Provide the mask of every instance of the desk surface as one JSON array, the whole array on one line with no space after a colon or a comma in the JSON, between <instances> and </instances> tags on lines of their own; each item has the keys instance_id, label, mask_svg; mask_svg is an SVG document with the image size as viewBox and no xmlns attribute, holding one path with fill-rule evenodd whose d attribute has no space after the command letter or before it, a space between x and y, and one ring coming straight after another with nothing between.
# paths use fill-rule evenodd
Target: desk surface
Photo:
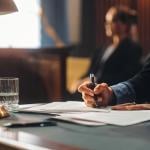
<instances>
[{"instance_id":1,"label":"desk surface","mask_svg":"<svg viewBox=\"0 0 150 150\"><path fill-rule=\"evenodd\" d=\"M126 127L121 127L109 125L96 127L92 127L77 125L69 123L62 122L58 122L58 126L44 127L35 127L8 129L0 128L0 145L4 144L3 142L3 138L11 139L18 143L18 148L21 143L30 144L34 146L39 146L45 148L52 149L69 150L80 149L101 150L99 149L106 150L129 150L127 149L136 150L144 150L149 149L150 145L149 141L150 137L149 131L150 129L150 122L146 122L144 123ZM42 120L50 117L47 115L41 115L29 114L17 113L11 115L11 117L0 120L0 125L4 124L2 123L13 122L11 121L17 122L23 119L27 121L34 120ZM7 142L5 145L9 146ZM9 140L6 141L9 142Z\"/></svg>"}]
</instances>

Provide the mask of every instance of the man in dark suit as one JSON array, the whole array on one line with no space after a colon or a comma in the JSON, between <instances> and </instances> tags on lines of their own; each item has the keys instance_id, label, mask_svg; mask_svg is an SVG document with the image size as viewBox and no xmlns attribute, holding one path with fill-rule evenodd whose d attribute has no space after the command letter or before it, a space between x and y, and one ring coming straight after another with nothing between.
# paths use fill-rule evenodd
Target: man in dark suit
<instances>
[{"instance_id":1,"label":"man in dark suit","mask_svg":"<svg viewBox=\"0 0 150 150\"><path fill-rule=\"evenodd\" d=\"M143 68L140 72L130 79L124 82L122 82L112 86L109 86L105 83L98 84L94 89L95 90L90 90L92 89L88 88L88 84L91 82L85 82L79 86L78 90L81 94L82 92L82 97L84 100L86 105L91 107L95 107L94 93L95 95L96 93L98 100L98 104L99 102L100 106L104 106L118 104L126 103L130 102L141 103L150 102L150 93L149 89L150 81L150 57L147 61L147 62Z\"/></svg>"},{"instance_id":2,"label":"man in dark suit","mask_svg":"<svg viewBox=\"0 0 150 150\"><path fill-rule=\"evenodd\" d=\"M90 73L94 73L95 74L97 83L102 82L106 82L111 85L126 80L130 78L141 69L140 58L141 60L142 50L140 46L137 42L133 41L130 35L130 32L132 21L133 16L131 12L132 11L125 7L113 7L108 10L108 11L106 15L106 25L105 23L106 31L106 35L111 38L112 43L100 49L97 49L94 56L92 60L91 66L89 68L87 72L81 79L73 85L71 91L72 93L76 91L78 86L89 79L88 77Z\"/></svg>"}]
</instances>

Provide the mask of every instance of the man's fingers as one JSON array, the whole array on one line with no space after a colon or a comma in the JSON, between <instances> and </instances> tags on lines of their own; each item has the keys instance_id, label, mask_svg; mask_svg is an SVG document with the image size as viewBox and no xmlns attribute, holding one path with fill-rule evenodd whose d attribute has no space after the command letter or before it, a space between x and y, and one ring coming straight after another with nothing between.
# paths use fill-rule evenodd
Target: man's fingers
<instances>
[{"instance_id":1,"label":"man's fingers","mask_svg":"<svg viewBox=\"0 0 150 150\"><path fill-rule=\"evenodd\" d=\"M97 106L94 104L86 104L86 106L94 108Z\"/></svg>"},{"instance_id":2,"label":"man's fingers","mask_svg":"<svg viewBox=\"0 0 150 150\"><path fill-rule=\"evenodd\" d=\"M100 94L105 91L108 87L109 86L105 83L100 83L102 84L98 84L94 89L94 93L98 95L99 94Z\"/></svg>"},{"instance_id":3,"label":"man's fingers","mask_svg":"<svg viewBox=\"0 0 150 150\"><path fill-rule=\"evenodd\" d=\"M89 84L83 84L78 87L78 92L83 93L83 92L91 96L94 96L94 94L93 90L92 90L86 86Z\"/></svg>"},{"instance_id":4,"label":"man's fingers","mask_svg":"<svg viewBox=\"0 0 150 150\"><path fill-rule=\"evenodd\" d=\"M84 93L83 95L82 93L82 97L85 102L89 103L93 103L94 101L93 97L92 97L89 95Z\"/></svg>"},{"instance_id":5,"label":"man's fingers","mask_svg":"<svg viewBox=\"0 0 150 150\"><path fill-rule=\"evenodd\" d=\"M82 97L86 105L90 107L94 107L95 106L95 102L93 98L94 97L92 97L89 95L84 93L83 95L82 93Z\"/></svg>"},{"instance_id":6,"label":"man's fingers","mask_svg":"<svg viewBox=\"0 0 150 150\"><path fill-rule=\"evenodd\" d=\"M87 85L90 83L87 81L82 84L78 86L78 92L82 93L83 92L86 87L87 89Z\"/></svg>"}]
</instances>

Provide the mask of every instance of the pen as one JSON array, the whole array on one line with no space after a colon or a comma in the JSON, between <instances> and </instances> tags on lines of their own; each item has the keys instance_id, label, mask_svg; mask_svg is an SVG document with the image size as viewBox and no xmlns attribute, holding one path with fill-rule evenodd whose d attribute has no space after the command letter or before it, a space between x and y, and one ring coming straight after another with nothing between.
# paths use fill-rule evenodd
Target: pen
<instances>
[{"instance_id":1,"label":"pen","mask_svg":"<svg viewBox=\"0 0 150 150\"><path fill-rule=\"evenodd\" d=\"M90 73L90 77L91 85L90 83L89 88L93 90L96 86L95 77L96 76L92 73ZM96 106L97 107L99 107L97 95L94 94L94 98Z\"/></svg>"},{"instance_id":2,"label":"pen","mask_svg":"<svg viewBox=\"0 0 150 150\"><path fill-rule=\"evenodd\" d=\"M40 121L42 122L37 122L23 123L10 123L12 122L4 124L3 126L6 127L13 128L28 127L39 127L52 126L56 126L57 125L56 122L52 121Z\"/></svg>"}]
</instances>

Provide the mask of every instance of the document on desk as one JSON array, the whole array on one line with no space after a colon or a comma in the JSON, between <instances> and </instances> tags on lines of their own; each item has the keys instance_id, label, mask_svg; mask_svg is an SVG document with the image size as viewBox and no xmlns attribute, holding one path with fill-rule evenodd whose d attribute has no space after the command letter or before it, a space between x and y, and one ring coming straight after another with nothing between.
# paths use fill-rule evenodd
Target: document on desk
<instances>
[{"instance_id":1,"label":"document on desk","mask_svg":"<svg viewBox=\"0 0 150 150\"><path fill-rule=\"evenodd\" d=\"M116 125L121 126L127 126L137 124L146 121L150 120L150 110L131 111L117 111L111 110L111 111L107 113L103 112L93 112L81 113L80 115L74 114L62 114L61 116L62 118L65 117L84 120L84 119L87 120L91 121L102 122L108 124Z\"/></svg>"},{"instance_id":2,"label":"document on desk","mask_svg":"<svg viewBox=\"0 0 150 150\"><path fill-rule=\"evenodd\" d=\"M110 107L102 108L90 108L86 106L85 106L84 102L72 101L69 101L65 102L53 102L51 103L34 106L29 108L21 109L21 111L28 112L46 113L49 114L54 113L59 114L59 116L55 116L56 119L58 119L86 125L100 125L109 124L121 126L126 126L135 124L150 120L150 110L127 111L123 111L113 110L112 111Z\"/></svg>"},{"instance_id":3,"label":"document on desk","mask_svg":"<svg viewBox=\"0 0 150 150\"><path fill-rule=\"evenodd\" d=\"M84 119L73 118L69 116L70 117L68 117L64 115L69 115L76 114L77 116L81 114L81 113L90 112L109 112L109 110L107 109L100 109L90 108L86 106L85 106L84 102L72 101L68 101L66 102L54 102L46 104L36 105L29 105L27 107L23 105L21 106L19 111L22 112L35 113L52 114L56 114L60 115L57 117L53 117L54 119L61 120L78 124L90 126L99 126L104 125L106 124L99 121L92 121ZM52 119L52 116L51 117Z\"/></svg>"},{"instance_id":4,"label":"document on desk","mask_svg":"<svg viewBox=\"0 0 150 150\"><path fill-rule=\"evenodd\" d=\"M106 109L99 109L87 107L84 103L85 102L73 101L68 101L64 102L54 102L45 104L37 105L39 106L34 106L29 108L25 108L25 109L21 107L20 111L30 112L51 113L61 113L76 112L109 112L109 110L105 108Z\"/></svg>"}]
</instances>

